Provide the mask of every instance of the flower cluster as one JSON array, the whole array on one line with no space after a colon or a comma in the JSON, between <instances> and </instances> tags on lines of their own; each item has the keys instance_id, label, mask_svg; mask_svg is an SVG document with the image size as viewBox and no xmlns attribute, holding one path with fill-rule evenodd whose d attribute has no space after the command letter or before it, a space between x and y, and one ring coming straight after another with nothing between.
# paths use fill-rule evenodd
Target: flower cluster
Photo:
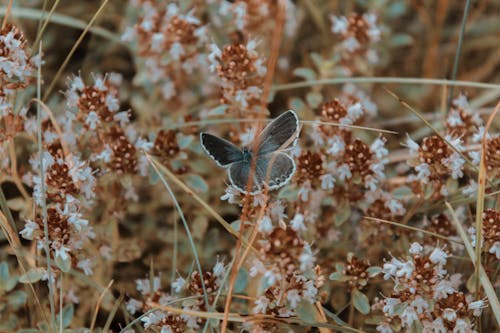
<instances>
[{"instance_id":1,"label":"flower cluster","mask_svg":"<svg viewBox=\"0 0 500 333\"><path fill-rule=\"evenodd\" d=\"M483 240L482 248L490 254L494 256L498 260L500 260L500 212L496 210L492 209L488 209L483 212L482 234ZM476 246L476 229L472 226L468 231L471 236L473 245Z\"/></svg>"},{"instance_id":2,"label":"flower cluster","mask_svg":"<svg viewBox=\"0 0 500 333\"><path fill-rule=\"evenodd\" d=\"M435 332L472 332L474 324L470 319L480 315L482 308L486 306L484 301L473 301L472 295L467 295L458 290L462 283L461 274L449 275L445 268L448 258L448 254L439 248L430 249L428 254L419 243L413 243L409 251L411 255L405 260L394 258L384 264L382 271L386 280L390 279L394 280L394 288L390 296L383 299L372 307L382 310L387 319L377 327L377 331L383 333L391 333L397 331L400 326L409 329L413 327L421 327L424 331Z\"/></svg>"},{"instance_id":3,"label":"flower cluster","mask_svg":"<svg viewBox=\"0 0 500 333\"><path fill-rule=\"evenodd\" d=\"M156 330L163 332L172 332L179 333L200 328L205 322L205 320L184 314L175 314L160 308L170 306L175 308L179 298L184 297L187 299L182 304L182 309L190 311L207 311L207 305L205 301L204 289L209 296L208 298L209 302L213 302L217 293L226 274L226 270L222 262L217 262L212 270L203 271L203 282L198 271L193 272L188 280L179 277L171 283L171 292L169 293L162 290L160 276L156 276L149 279L140 279L136 280L136 288L142 298L130 298L127 303L127 310L133 315L140 313L148 313L142 316L141 320L145 329Z\"/></svg>"},{"instance_id":4,"label":"flower cluster","mask_svg":"<svg viewBox=\"0 0 500 333\"><path fill-rule=\"evenodd\" d=\"M374 63L378 62L378 56L375 50L371 49L372 45L380 40L381 36L380 28L377 25L377 18L375 14L365 14L361 15L353 12L349 17L332 15L330 17L332 25L331 27L331 31L340 37L340 47L343 58L350 61L355 54L366 58L369 62Z\"/></svg>"},{"instance_id":5,"label":"flower cluster","mask_svg":"<svg viewBox=\"0 0 500 333\"><path fill-rule=\"evenodd\" d=\"M207 35L206 27L195 15L194 9L184 14L177 4L154 0L140 1L132 0L131 3L136 11L140 11L140 16L133 28L129 26L123 35L123 40L137 44L137 51L141 60L140 64L143 68L142 75L136 78L136 82L147 85L154 85L160 88L161 94L165 100L177 99L186 87L193 80L189 80L195 71L202 71L206 66L206 57L203 53Z\"/></svg>"},{"instance_id":6,"label":"flower cluster","mask_svg":"<svg viewBox=\"0 0 500 333\"><path fill-rule=\"evenodd\" d=\"M319 297L318 289L323 285L324 281L320 267L315 265L315 256L309 244L300 238L297 232L292 228L275 227L269 234L264 234L262 239L258 241L260 249L259 256L255 257L249 272L250 276L254 278L259 278L261 287L264 291L255 302L253 313L273 315L284 317L291 317L303 304L303 300L312 305ZM273 324L251 324L251 331L273 331Z\"/></svg>"},{"instance_id":7,"label":"flower cluster","mask_svg":"<svg viewBox=\"0 0 500 333\"><path fill-rule=\"evenodd\" d=\"M230 16L230 21L239 31L243 32L247 35L259 35L268 38L273 34L268 33L275 28L275 20L278 9L278 2L270 0L239 0L232 2L226 1L222 1L218 13L225 16ZM284 5L285 15L285 32L287 36L293 35L297 28L297 19L294 11L295 7L292 1L287 0L280 2Z\"/></svg>"},{"instance_id":8,"label":"flower cluster","mask_svg":"<svg viewBox=\"0 0 500 333\"><path fill-rule=\"evenodd\" d=\"M221 104L225 104L229 106L229 111L235 111L246 115L258 112L258 108L261 104L263 80L266 73L266 69L263 58L259 55L256 49L257 45L256 41L250 41L245 44L237 43L224 46L222 50L215 44L211 44L211 52L208 57L210 64L210 69L218 74L221 92Z\"/></svg>"},{"instance_id":9,"label":"flower cluster","mask_svg":"<svg viewBox=\"0 0 500 333\"><path fill-rule=\"evenodd\" d=\"M31 57L30 59L28 44L23 32L13 24L7 23L0 31L0 143L13 138L18 133L23 131L26 109L21 113L13 114L13 99L16 93L26 88L29 84L33 82L34 71L41 60L39 56Z\"/></svg>"}]
</instances>

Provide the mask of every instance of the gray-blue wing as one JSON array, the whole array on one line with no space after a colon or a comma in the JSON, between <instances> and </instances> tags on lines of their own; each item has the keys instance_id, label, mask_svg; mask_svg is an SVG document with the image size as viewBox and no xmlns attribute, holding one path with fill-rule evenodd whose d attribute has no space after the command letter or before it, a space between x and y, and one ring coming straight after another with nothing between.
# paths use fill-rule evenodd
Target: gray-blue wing
<instances>
[{"instance_id":1,"label":"gray-blue wing","mask_svg":"<svg viewBox=\"0 0 500 333\"><path fill-rule=\"evenodd\" d=\"M261 190L261 180L257 179L256 173L251 173L251 161L240 161L232 164L231 165L228 170L228 175L230 182L235 188L244 193L247 193L247 188L249 179L251 174L253 174L252 180L249 193L254 194Z\"/></svg>"},{"instance_id":2,"label":"gray-blue wing","mask_svg":"<svg viewBox=\"0 0 500 333\"><path fill-rule=\"evenodd\" d=\"M226 140L210 134L206 133L201 133L200 136L201 145L206 153L215 160L218 165L222 167L229 167L233 163L243 160L242 152L239 148L230 142Z\"/></svg>"},{"instance_id":3,"label":"gray-blue wing","mask_svg":"<svg viewBox=\"0 0 500 333\"><path fill-rule=\"evenodd\" d=\"M278 117L268 124L257 138L259 146L257 153L257 155L265 155L274 152L279 149L284 149L293 147L296 143L299 132L299 121L298 117L294 111L289 110Z\"/></svg>"},{"instance_id":4,"label":"gray-blue wing","mask_svg":"<svg viewBox=\"0 0 500 333\"><path fill-rule=\"evenodd\" d=\"M281 152L258 156L256 164L256 177L261 184L267 184L270 190L276 189L283 186L289 182L296 170L296 166L293 159L285 153Z\"/></svg>"}]
</instances>

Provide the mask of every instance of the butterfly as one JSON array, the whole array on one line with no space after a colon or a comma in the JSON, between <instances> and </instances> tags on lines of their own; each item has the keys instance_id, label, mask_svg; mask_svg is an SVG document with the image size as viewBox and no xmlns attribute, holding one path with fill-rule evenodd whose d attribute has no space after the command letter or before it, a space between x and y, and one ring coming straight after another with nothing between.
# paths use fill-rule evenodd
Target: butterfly
<instances>
[{"instance_id":1,"label":"butterfly","mask_svg":"<svg viewBox=\"0 0 500 333\"><path fill-rule=\"evenodd\" d=\"M200 141L204 150L220 167L227 168L228 177L232 186L243 193L257 194L267 185L270 191L281 187L289 182L296 170L295 161L285 152L296 145L299 133L299 119L294 111L289 110L270 122L251 144L241 149L225 139L206 133L200 133ZM252 180L248 192L247 187L250 176ZM255 162L254 173L251 165Z\"/></svg>"}]
</instances>

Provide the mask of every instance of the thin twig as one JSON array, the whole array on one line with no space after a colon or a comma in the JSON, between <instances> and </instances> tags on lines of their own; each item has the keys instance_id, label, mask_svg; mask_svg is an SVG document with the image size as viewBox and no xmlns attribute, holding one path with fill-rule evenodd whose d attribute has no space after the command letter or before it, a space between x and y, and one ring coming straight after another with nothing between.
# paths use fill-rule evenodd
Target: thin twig
<instances>
[{"instance_id":1,"label":"thin twig","mask_svg":"<svg viewBox=\"0 0 500 333\"><path fill-rule=\"evenodd\" d=\"M498 325L500 325L500 303L496 294L495 290L492 285L480 261L476 261L476 257L474 251L474 249L469 240L466 232L457 217L454 210L450 204L446 201L446 205L449 211L452 218L451 219L464 243L467 253L475 267L476 266L479 267L479 277L484 289L489 302L490 306L495 317Z\"/></svg>"},{"instance_id":2,"label":"thin twig","mask_svg":"<svg viewBox=\"0 0 500 333\"><path fill-rule=\"evenodd\" d=\"M477 179L478 186L478 190L476 206L476 221L475 225L476 229L476 246L475 250L476 258L475 257L476 262L481 262L482 234L482 228L485 192L487 175L486 174L486 159L487 139L488 131L496 114L500 108L500 102L499 102L490 116L486 124L481 144L481 155L479 167L478 180ZM475 293L477 298L479 291L479 287L480 283L479 278L479 266L476 264L475 271L475 284L476 288Z\"/></svg>"},{"instance_id":3,"label":"thin twig","mask_svg":"<svg viewBox=\"0 0 500 333\"><path fill-rule=\"evenodd\" d=\"M175 206L181 220L184 226L190 244L200 277L200 279L203 291L205 303L207 307L210 305L208 300L208 296L205 284L205 280L198 253L191 233L183 212L170 186L161 173L154 162L153 162L150 157L146 152L146 158L157 174L165 188L166 188Z\"/></svg>"},{"instance_id":4,"label":"thin twig","mask_svg":"<svg viewBox=\"0 0 500 333\"><path fill-rule=\"evenodd\" d=\"M3 30L5 27L7 23L7 21L10 15L13 3L13 0L9 0L7 7L5 11L5 15L2 24L1 29Z\"/></svg>"},{"instance_id":5,"label":"thin twig","mask_svg":"<svg viewBox=\"0 0 500 333\"><path fill-rule=\"evenodd\" d=\"M470 0L466 0L465 8L464 10L459 37L457 47L455 54L452 72L451 77L451 81L455 81L457 74L458 70L458 66L463 43L464 33L465 35L465 29L469 12L471 2ZM454 87L452 84L449 89L448 99L447 106L447 110L449 111L452 103L453 97Z\"/></svg>"},{"instance_id":6,"label":"thin twig","mask_svg":"<svg viewBox=\"0 0 500 333\"><path fill-rule=\"evenodd\" d=\"M469 81L455 81L440 79L416 78L392 77L344 77L342 78L330 78L326 79L302 81L298 82L273 86L272 91L278 91L296 89L310 87L320 85L336 85L348 83L358 84L369 83L381 83L388 84L392 83L399 84L434 85L442 85L466 87L486 89L500 89L500 84L494 84Z\"/></svg>"},{"instance_id":7,"label":"thin twig","mask_svg":"<svg viewBox=\"0 0 500 333\"><path fill-rule=\"evenodd\" d=\"M93 333L93 328L94 328L98 313L101 303L105 295L113 284L114 280L111 280L106 287L101 293L96 304L90 327L89 332Z\"/></svg>"},{"instance_id":8,"label":"thin twig","mask_svg":"<svg viewBox=\"0 0 500 333\"><path fill-rule=\"evenodd\" d=\"M49 245L49 233L47 217L47 211L46 196L44 160L42 139L43 140L42 132L40 104L37 104L37 140L39 159L40 174L42 215L44 234L44 249L47 260L47 270L49 295L48 295L51 313L51 322L49 326L52 331L52 326L55 322L55 311L53 287L53 278L51 264L51 257ZM37 98L40 99L41 91L41 60L38 64L37 75ZM39 45L39 55L42 55L42 42Z\"/></svg>"},{"instance_id":9,"label":"thin twig","mask_svg":"<svg viewBox=\"0 0 500 333\"><path fill-rule=\"evenodd\" d=\"M69 61L84 38L95 21L103 10L107 4L109 0L103 0L101 5L95 13L92 18L84 29L75 43L69 52L61 66L59 68L51 82L43 97L43 99L45 102L52 91L59 78L69 62Z\"/></svg>"}]
</instances>

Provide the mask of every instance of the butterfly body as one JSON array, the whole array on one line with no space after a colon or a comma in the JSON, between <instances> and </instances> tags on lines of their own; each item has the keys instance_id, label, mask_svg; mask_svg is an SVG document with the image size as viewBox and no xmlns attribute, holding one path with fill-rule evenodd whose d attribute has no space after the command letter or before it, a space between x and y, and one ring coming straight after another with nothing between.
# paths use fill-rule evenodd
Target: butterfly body
<instances>
[{"instance_id":1,"label":"butterfly body","mask_svg":"<svg viewBox=\"0 0 500 333\"><path fill-rule=\"evenodd\" d=\"M241 192L254 194L260 191L266 186L270 189L276 189L288 183L295 171L295 163L291 157L286 154L286 150L292 148L297 142L299 130L299 123L297 115L291 110L284 113L270 123L259 135L254 143L241 149L225 139L206 133L201 133L200 138L202 146L206 153L215 160L218 165L228 169L228 176L231 184Z\"/></svg>"}]
</instances>

